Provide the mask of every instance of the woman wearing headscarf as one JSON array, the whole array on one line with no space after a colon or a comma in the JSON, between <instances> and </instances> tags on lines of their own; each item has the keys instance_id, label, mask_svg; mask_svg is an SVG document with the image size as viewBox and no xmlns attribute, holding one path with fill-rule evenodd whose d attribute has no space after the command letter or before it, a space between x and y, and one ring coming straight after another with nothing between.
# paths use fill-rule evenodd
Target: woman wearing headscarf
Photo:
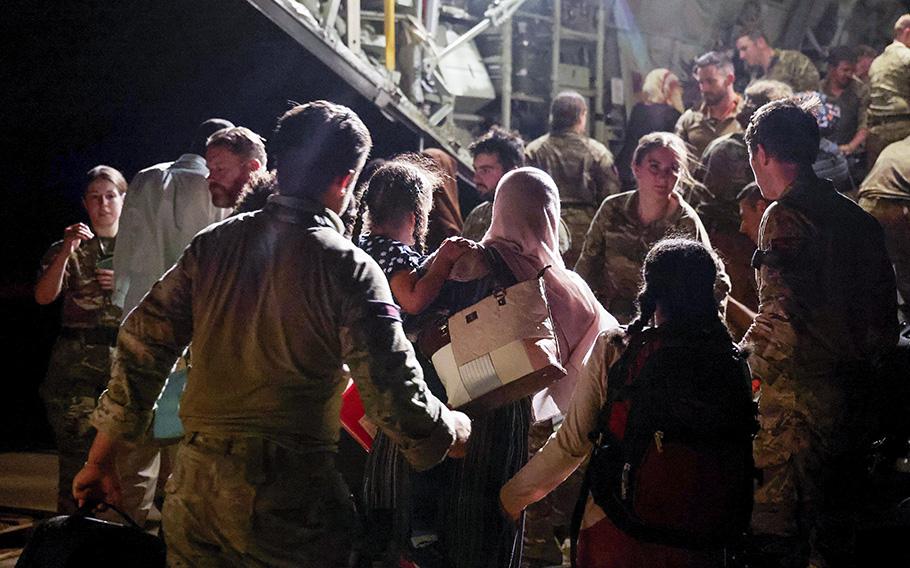
<instances>
[{"instance_id":1,"label":"woman wearing headscarf","mask_svg":"<svg viewBox=\"0 0 910 568\"><path fill-rule=\"evenodd\" d=\"M455 568L502 567L519 566L523 524L512 525L502 517L497 505L499 490L528 460L528 429L533 419L544 420L567 410L575 383L600 332L618 325L598 302L585 282L565 266L558 251L559 193L552 179L543 171L533 168L520 168L505 175L500 182L493 205L492 225L480 243L507 269L515 282L536 278L544 268L545 288L567 376L534 396L521 399L475 419L472 428L472 442L464 460L450 463L447 493L444 498L442 530L446 560ZM449 277L454 281L444 292L441 303L453 314L490 294L495 286L488 255L473 249L460 258Z\"/></svg>"},{"instance_id":2,"label":"woman wearing headscarf","mask_svg":"<svg viewBox=\"0 0 910 568\"><path fill-rule=\"evenodd\" d=\"M678 77L668 69L660 68L650 71L646 76L642 85L641 102L634 104L626 129L626 135L623 147L618 157L617 166L624 190L633 189L635 182L631 168L632 155L641 137L652 132L673 132L677 121L684 109L682 98L683 90Z\"/></svg>"},{"instance_id":3,"label":"woman wearing headscarf","mask_svg":"<svg viewBox=\"0 0 910 568\"><path fill-rule=\"evenodd\" d=\"M422 154L434 161L443 174L443 182L433 193L433 206L430 213L428 229L426 239L426 251L431 252L436 251L446 238L462 235L463 220L460 209L457 185L457 163L450 155L439 149L432 148L423 151Z\"/></svg>"},{"instance_id":4,"label":"woman wearing headscarf","mask_svg":"<svg viewBox=\"0 0 910 568\"><path fill-rule=\"evenodd\" d=\"M711 368L700 369L702 385L732 410L730 416L742 421L710 413L697 419L687 416L682 419L697 432L707 423L705 429L739 436L746 454L750 456L752 416L748 369L720 317L714 287L721 265L710 249L702 241L676 238L659 241L648 253L641 271L643 281L636 299L637 313L626 332L615 326L598 337L588 366L584 369L562 427L545 446L501 491L501 506L507 515L517 519L524 508L544 497L577 468L590 455L593 446L589 434L598 428L599 415L607 400L607 390L622 386L607 383L610 370L624 354L635 374L643 373L650 358L660 354L661 342L686 345L689 366L695 355L718 360L732 353L735 360L731 365L727 356L719 375ZM577 565L582 568L639 568L681 566L703 568L722 566L723 554L717 549L691 550L638 539L616 525L587 494L579 537ZM671 360L671 380L686 374L678 359ZM692 402L692 413L704 412L704 407ZM717 388L717 376L724 386ZM654 321L657 327L645 329Z\"/></svg>"}]
</instances>

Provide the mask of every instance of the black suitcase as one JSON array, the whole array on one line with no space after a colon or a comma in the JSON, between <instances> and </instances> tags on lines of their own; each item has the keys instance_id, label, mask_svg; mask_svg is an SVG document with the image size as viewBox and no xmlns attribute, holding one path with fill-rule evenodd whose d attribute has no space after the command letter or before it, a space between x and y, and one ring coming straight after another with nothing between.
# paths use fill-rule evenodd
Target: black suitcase
<instances>
[{"instance_id":1,"label":"black suitcase","mask_svg":"<svg viewBox=\"0 0 910 568\"><path fill-rule=\"evenodd\" d=\"M74 514L54 517L40 523L37 527L16 564L16 568L79 568L87 566L102 567L161 568L166 567L164 542L159 538L143 531L133 520L116 508L111 507L127 521L126 525L101 520L90 517L90 508L84 507Z\"/></svg>"}]
</instances>

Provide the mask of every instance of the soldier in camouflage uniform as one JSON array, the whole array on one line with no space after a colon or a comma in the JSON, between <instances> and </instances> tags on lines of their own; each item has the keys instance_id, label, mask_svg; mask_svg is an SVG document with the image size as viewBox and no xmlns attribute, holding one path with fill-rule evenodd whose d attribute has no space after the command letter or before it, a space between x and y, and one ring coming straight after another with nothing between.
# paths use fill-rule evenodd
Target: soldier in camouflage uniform
<instances>
[{"instance_id":1,"label":"soldier in camouflage uniform","mask_svg":"<svg viewBox=\"0 0 910 568\"><path fill-rule=\"evenodd\" d=\"M889 256L895 269L898 290L901 296L903 315L910 322L910 135L907 138L889 145L880 155L874 166L862 184L858 194L859 206L876 218L883 227Z\"/></svg>"},{"instance_id":2,"label":"soldier in camouflage uniform","mask_svg":"<svg viewBox=\"0 0 910 568\"><path fill-rule=\"evenodd\" d=\"M882 54L873 61L869 69L869 107L867 113L868 133L867 142L867 167L871 170L878 156L889 144L901 140L910 135L910 14L905 14L898 19L894 27L894 42L887 46Z\"/></svg>"},{"instance_id":3,"label":"soldier in camouflage uniform","mask_svg":"<svg viewBox=\"0 0 910 568\"><path fill-rule=\"evenodd\" d=\"M351 110L322 100L293 108L282 117L273 136L279 189L262 211L234 217L197 234L173 269L166 273L122 325L110 382L91 420L98 431L85 467L74 482L74 493L80 501L102 497L117 499L118 485L112 462L118 439L136 437L148 427L155 400L174 361L191 340L195 349L180 412L185 432L168 486L163 518L170 566L350 566L360 530L351 495L334 465L339 435L341 394L351 376L356 382L368 416L398 444L404 456L419 470L433 466L449 454L463 454L471 423L465 415L448 409L428 391L382 271L370 257L343 237L339 213L344 211L371 144L366 127Z\"/></svg>"},{"instance_id":4,"label":"soldier in camouflage uniform","mask_svg":"<svg viewBox=\"0 0 910 568\"><path fill-rule=\"evenodd\" d=\"M573 266L580 255L583 242L594 215L604 198L619 192L620 186L612 155L606 147L585 135L587 122L587 105L583 96L571 91L558 94L551 104L550 132L528 144L525 152L527 165L546 171L555 181L560 193L561 218L568 227L571 243L569 250L563 256L567 266Z\"/></svg>"},{"instance_id":5,"label":"soldier in camouflage uniform","mask_svg":"<svg viewBox=\"0 0 910 568\"><path fill-rule=\"evenodd\" d=\"M761 429L754 443L755 465L763 470L763 480L755 495L753 531L778 548L777 566L803 566L856 565L852 553L855 508L862 475L862 455L874 424L875 409L871 407L873 361L897 344L897 331L894 275L887 257L882 230L876 222L849 200L837 194L831 182L817 178L812 169L820 134L813 114L789 98L767 104L754 114L746 134L752 165L764 198L776 201L766 209L760 227L759 249L755 261L759 282L760 311L742 343L751 349L749 364L761 381L760 415Z\"/></svg>"},{"instance_id":6,"label":"soldier in camouflage uniform","mask_svg":"<svg viewBox=\"0 0 910 568\"><path fill-rule=\"evenodd\" d=\"M605 199L594 218L585 240L575 271L586 280L598 298L612 315L621 323L628 323L636 315L635 302L641 283L641 267L647 253L656 242L667 236L687 236L702 241L708 249L712 248L707 232L697 213L675 190L681 180L689 176L686 166L687 154L684 142L674 134L659 132L643 136L633 157L633 172L639 185L637 190L618 194ZM720 270L717 289L718 298L722 299L730 288L728 276Z\"/></svg>"},{"instance_id":7,"label":"soldier in camouflage uniform","mask_svg":"<svg viewBox=\"0 0 910 568\"><path fill-rule=\"evenodd\" d=\"M808 57L798 51L774 49L769 45L766 35L759 27L747 27L736 32L736 46L740 59L752 69L751 82L761 79L780 81L788 85L796 92L817 90L820 80L818 69Z\"/></svg>"},{"instance_id":8,"label":"soldier in camouflage uniform","mask_svg":"<svg viewBox=\"0 0 910 568\"><path fill-rule=\"evenodd\" d=\"M62 329L53 349L46 378L40 389L47 411L48 420L54 432L60 460L58 495L58 512L70 513L76 509L72 496L72 480L83 464L90 445L92 432L89 417L110 375L110 354L121 318L121 309L112 303L113 272L110 263L113 254L126 183L119 171L106 166L99 166L89 171L89 181L84 196L84 204L91 220L91 229L81 222L65 228L63 240L53 244L41 260L41 273L36 286L35 297L38 304L48 304L63 295Z\"/></svg>"},{"instance_id":9,"label":"soldier in camouflage uniform","mask_svg":"<svg viewBox=\"0 0 910 568\"><path fill-rule=\"evenodd\" d=\"M743 100L733 89L735 78L734 66L728 57L722 52L709 52L696 59L693 74L698 83L703 102L699 107L686 110L676 123L675 132L689 145L693 159L700 159L707 146L718 137L736 132L741 132L742 128L737 120L737 115Z\"/></svg>"}]
</instances>

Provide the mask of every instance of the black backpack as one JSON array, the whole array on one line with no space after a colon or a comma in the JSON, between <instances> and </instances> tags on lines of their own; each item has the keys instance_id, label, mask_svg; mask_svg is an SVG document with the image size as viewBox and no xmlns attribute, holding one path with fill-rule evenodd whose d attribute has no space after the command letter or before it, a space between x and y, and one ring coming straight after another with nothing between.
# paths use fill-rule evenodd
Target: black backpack
<instances>
[{"instance_id":1,"label":"black backpack","mask_svg":"<svg viewBox=\"0 0 910 568\"><path fill-rule=\"evenodd\" d=\"M617 527L638 540L691 549L718 549L736 542L748 528L751 515L754 472L751 441L758 429L757 408L752 399L750 373L745 356L734 345L718 321L699 329L652 328L632 337L626 350L609 371L606 402L600 414L597 429L589 434L594 445L585 480L573 520L573 546L589 492Z\"/></svg>"}]
</instances>

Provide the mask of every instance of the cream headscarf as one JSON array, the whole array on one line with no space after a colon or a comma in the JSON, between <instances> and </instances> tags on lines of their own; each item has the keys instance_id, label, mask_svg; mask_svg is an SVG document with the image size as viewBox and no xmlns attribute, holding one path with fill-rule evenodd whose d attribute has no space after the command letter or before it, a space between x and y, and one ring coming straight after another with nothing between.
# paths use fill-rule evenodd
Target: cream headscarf
<instances>
[{"instance_id":1,"label":"cream headscarf","mask_svg":"<svg viewBox=\"0 0 910 568\"><path fill-rule=\"evenodd\" d=\"M480 243L496 249L519 282L533 278L546 266L551 266L544 274L547 295L567 376L534 396L535 420L544 420L566 411L579 373L586 363L596 338L601 331L618 326L617 321L601 306L584 280L573 271L566 268L558 249L558 227L560 216L559 192L551 177L540 169L525 167L507 173L499 183L493 204L492 224Z\"/></svg>"}]
</instances>

